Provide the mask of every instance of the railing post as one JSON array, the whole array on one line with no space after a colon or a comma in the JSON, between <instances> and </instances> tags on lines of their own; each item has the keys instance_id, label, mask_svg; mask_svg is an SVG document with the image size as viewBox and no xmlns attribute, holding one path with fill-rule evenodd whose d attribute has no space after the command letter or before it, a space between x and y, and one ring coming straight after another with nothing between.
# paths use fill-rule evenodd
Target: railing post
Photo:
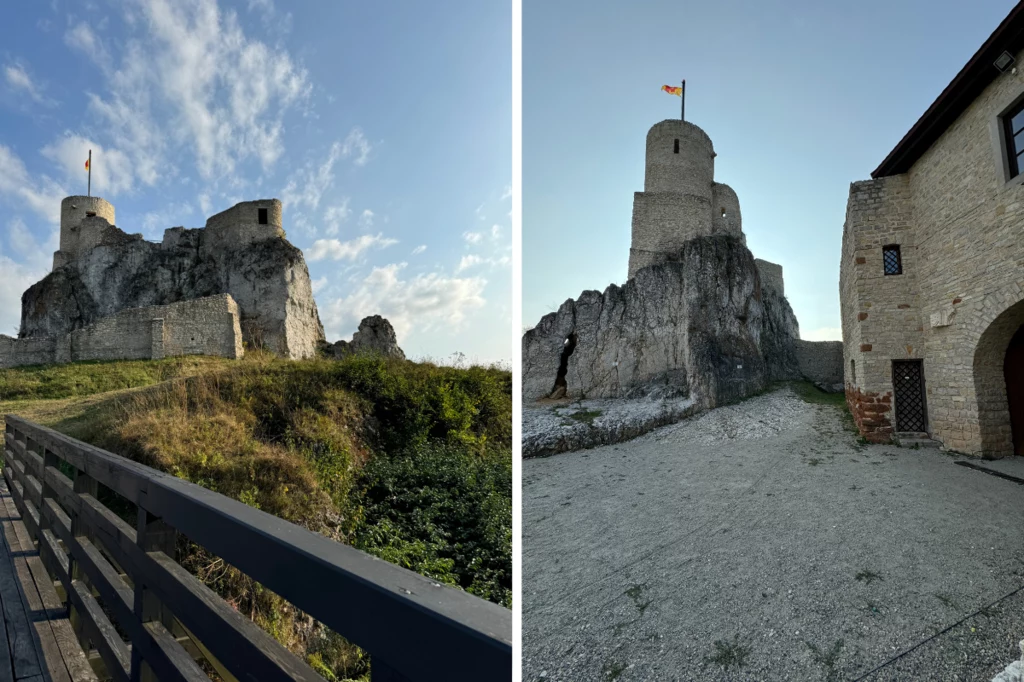
<instances>
[{"instance_id":1,"label":"railing post","mask_svg":"<svg viewBox=\"0 0 1024 682\"><path fill-rule=\"evenodd\" d=\"M136 527L138 545L143 552L161 551L171 558L176 560L176 530L143 508L139 506ZM134 586L134 611L139 621L143 624L159 620L170 632L174 626L174 616L166 606L162 604L145 583L145 576L133 574ZM142 660L140 647L132 646L131 682L155 682L156 678L148 664Z\"/></svg>"},{"instance_id":2,"label":"railing post","mask_svg":"<svg viewBox=\"0 0 1024 682\"><path fill-rule=\"evenodd\" d=\"M94 498L98 497L98 482L83 471L75 468L75 477L73 483L73 491L79 496L88 495ZM69 600L69 614L72 626L84 649L88 651L92 648L93 644L86 636L83 629L80 615ZM70 530L73 538L88 537L87 525L83 523L78 512L72 509L67 509L71 522ZM71 582L80 581L85 585L89 585L88 579L69 547L69 573Z\"/></svg>"}]
</instances>

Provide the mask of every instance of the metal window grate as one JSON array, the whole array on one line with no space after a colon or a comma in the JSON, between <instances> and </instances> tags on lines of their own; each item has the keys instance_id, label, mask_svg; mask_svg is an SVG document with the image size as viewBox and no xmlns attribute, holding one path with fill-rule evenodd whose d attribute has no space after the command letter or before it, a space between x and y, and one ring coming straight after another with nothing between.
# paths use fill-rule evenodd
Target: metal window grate
<instances>
[{"instance_id":1,"label":"metal window grate","mask_svg":"<svg viewBox=\"0 0 1024 682\"><path fill-rule=\"evenodd\" d=\"M894 361L892 363L896 425L896 430L902 432L925 432L926 428L924 388L922 362L918 360L910 361Z\"/></svg>"},{"instance_id":2,"label":"metal window grate","mask_svg":"<svg viewBox=\"0 0 1024 682\"><path fill-rule=\"evenodd\" d=\"M883 262L885 275L897 275L902 274L901 254L899 245L889 245L883 247Z\"/></svg>"}]
</instances>

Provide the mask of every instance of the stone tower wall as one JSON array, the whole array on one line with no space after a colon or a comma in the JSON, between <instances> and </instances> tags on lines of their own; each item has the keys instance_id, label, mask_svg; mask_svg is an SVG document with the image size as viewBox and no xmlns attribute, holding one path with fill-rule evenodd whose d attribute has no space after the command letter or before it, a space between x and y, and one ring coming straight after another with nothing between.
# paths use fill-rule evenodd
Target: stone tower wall
<instances>
[{"instance_id":1,"label":"stone tower wall","mask_svg":"<svg viewBox=\"0 0 1024 682\"><path fill-rule=\"evenodd\" d=\"M102 233L106 226L115 224L115 210L113 205L101 198L93 196L70 196L63 199L61 203L60 232L60 250L54 254L54 268L59 267L83 253L98 245L102 237Z\"/></svg>"},{"instance_id":2,"label":"stone tower wall","mask_svg":"<svg viewBox=\"0 0 1024 682\"><path fill-rule=\"evenodd\" d=\"M762 259L755 259L755 263L761 280L762 286L773 288L781 295L785 294L784 288L783 269L781 265L769 262Z\"/></svg>"},{"instance_id":3,"label":"stone tower wall","mask_svg":"<svg viewBox=\"0 0 1024 682\"><path fill-rule=\"evenodd\" d=\"M266 199L240 203L207 219L205 242L210 248L217 249L226 244L237 246L273 238L286 237L282 225L282 203L276 199ZM268 216L267 224L259 224L258 219L259 209L266 209Z\"/></svg>"}]
</instances>

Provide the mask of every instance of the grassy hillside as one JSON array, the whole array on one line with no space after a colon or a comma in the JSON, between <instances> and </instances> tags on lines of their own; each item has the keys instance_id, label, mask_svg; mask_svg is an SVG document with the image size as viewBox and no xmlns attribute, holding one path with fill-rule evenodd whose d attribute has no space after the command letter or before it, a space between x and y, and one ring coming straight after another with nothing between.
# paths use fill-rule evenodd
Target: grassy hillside
<instances>
[{"instance_id":1,"label":"grassy hillside","mask_svg":"<svg viewBox=\"0 0 1024 682\"><path fill-rule=\"evenodd\" d=\"M241 361L194 358L145 362L87 363L57 367L0 370L0 412L16 412L83 440L212 489L403 566L509 607L511 596L511 374L504 370L475 367L462 369L371 357L293 362L252 353ZM183 545L184 564L330 679L364 678L369 664L357 649L307 622L275 596L193 546Z\"/></svg>"}]
</instances>

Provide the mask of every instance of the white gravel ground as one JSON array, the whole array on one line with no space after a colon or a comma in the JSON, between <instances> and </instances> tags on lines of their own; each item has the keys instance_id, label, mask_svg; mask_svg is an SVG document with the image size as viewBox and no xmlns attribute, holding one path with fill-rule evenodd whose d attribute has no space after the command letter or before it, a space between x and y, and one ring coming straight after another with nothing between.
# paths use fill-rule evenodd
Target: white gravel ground
<instances>
[{"instance_id":1,"label":"white gravel ground","mask_svg":"<svg viewBox=\"0 0 1024 682\"><path fill-rule=\"evenodd\" d=\"M805 403L787 388L736 405L716 409L627 442L523 462L523 680L542 680L990 680L1017 657L1024 628L1024 566L1024 486L953 464L956 458L934 450L862 445L845 427L836 408Z\"/></svg>"}]
</instances>

